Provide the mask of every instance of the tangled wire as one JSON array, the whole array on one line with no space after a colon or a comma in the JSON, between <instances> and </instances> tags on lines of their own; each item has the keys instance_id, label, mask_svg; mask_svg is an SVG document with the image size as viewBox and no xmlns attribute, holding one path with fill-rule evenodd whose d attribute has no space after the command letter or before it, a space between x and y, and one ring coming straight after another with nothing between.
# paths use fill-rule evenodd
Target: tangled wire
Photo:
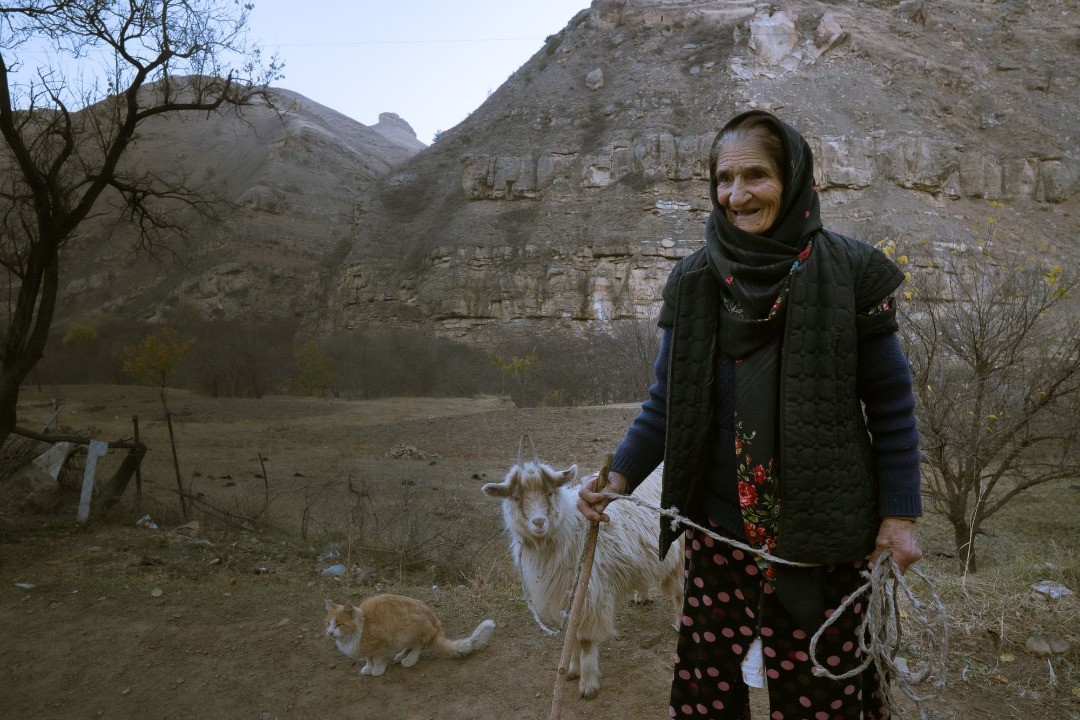
<instances>
[{"instance_id":1,"label":"tangled wire","mask_svg":"<svg viewBox=\"0 0 1080 720\"><path fill-rule=\"evenodd\" d=\"M887 551L880 555L872 569L861 573L866 582L847 597L812 637L809 652L814 675L838 681L857 676L873 663L881 679L882 702L894 713L902 716L906 714L898 703L897 688L915 703L921 720L927 719L925 703L935 697L938 689L944 686L946 674L947 634L945 609L930 580L912 566L907 570L923 582L930 597L928 601L918 599ZM818 641L832 624L864 594L868 606L857 633L864 659L860 665L841 675L834 675L819 662L816 655ZM609 500L629 501L671 519L673 530L683 526L692 528L716 540L775 563L798 567L811 567L816 564L785 560L728 537L720 536L680 515L677 508L662 508L630 495L602 493ZM919 655L916 662L899 655L902 643L906 651ZM900 618L905 620L910 639L902 639ZM900 609L899 594L907 599L909 608Z\"/></svg>"}]
</instances>

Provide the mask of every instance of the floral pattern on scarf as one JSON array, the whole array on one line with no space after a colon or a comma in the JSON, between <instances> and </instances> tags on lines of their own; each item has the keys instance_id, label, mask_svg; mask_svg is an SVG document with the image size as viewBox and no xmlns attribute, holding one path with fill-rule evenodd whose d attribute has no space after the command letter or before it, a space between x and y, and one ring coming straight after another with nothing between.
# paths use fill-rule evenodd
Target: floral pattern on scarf
<instances>
[{"instance_id":1,"label":"floral pattern on scarf","mask_svg":"<svg viewBox=\"0 0 1080 720\"><path fill-rule=\"evenodd\" d=\"M774 472L774 458L769 456L774 449L765 449L760 453L751 453L758 430L745 428L736 411L735 422L735 437L736 473L739 501L745 535L752 547L773 555L777 543L781 510L778 481ZM768 318L770 319L781 311L790 283L790 276L812 252L813 243L811 239L792 265L789 274L789 281L773 303ZM766 579L772 581L775 576L775 568L772 563L756 555L755 561ZM727 312L740 317L744 316L744 309L728 295L724 300L724 306ZM736 360L736 365L743 360Z\"/></svg>"},{"instance_id":2,"label":"floral pattern on scarf","mask_svg":"<svg viewBox=\"0 0 1080 720\"><path fill-rule=\"evenodd\" d=\"M743 427L742 422L736 418L735 427L735 447L737 466L736 473L740 505L745 533L749 544L756 549L772 554L777 543L780 513L780 499L777 493L778 487L773 472L773 458L768 458L763 462L757 462L751 452L756 431L747 432ZM773 564L755 555L757 565L767 579L772 580L776 574Z\"/></svg>"}]
</instances>

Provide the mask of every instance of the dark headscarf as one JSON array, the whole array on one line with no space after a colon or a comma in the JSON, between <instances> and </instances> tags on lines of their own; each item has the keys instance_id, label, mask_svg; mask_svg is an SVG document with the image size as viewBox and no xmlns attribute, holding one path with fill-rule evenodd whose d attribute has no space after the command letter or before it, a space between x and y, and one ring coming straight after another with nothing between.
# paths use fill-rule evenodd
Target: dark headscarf
<instances>
[{"instance_id":1,"label":"dark headscarf","mask_svg":"<svg viewBox=\"0 0 1080 720\"><path fill-rule=\"evenodd\" d=\"M724 288L745 311L748 318L760 319L766 317L783 286L793 263L814 233L821 229L818 198L813 172L812 152L806 141L794 128L768 112L755 110L737 115L722 128L713 143L709 165L712 211L706 225L706 250L709 264ZM781 207L773 227L762 235L750 233L737 227L728 220L717 199L716 169L719 139L727 132L743 124L746 118L760 117L779 139L783 150Z\"/></svg>"}]
</instances>

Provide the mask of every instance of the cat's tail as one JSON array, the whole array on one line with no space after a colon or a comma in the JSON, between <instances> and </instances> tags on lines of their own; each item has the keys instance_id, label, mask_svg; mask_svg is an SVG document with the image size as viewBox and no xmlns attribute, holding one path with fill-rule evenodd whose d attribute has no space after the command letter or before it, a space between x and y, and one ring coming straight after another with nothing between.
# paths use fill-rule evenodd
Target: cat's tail
<instances>
[{"instance_id":1,"label":"cat's tail","mask_svg":"<svg viewBox=\"0 0 1080 720\"><path fill-rule=\"evenodd\" d=\"M489 619L480 623L469 637L454 640L450 640L440 633L433 643L441 655L452 658L465 656L486 646L495 628L495 622Z\"/></svg>"}]
</instances>

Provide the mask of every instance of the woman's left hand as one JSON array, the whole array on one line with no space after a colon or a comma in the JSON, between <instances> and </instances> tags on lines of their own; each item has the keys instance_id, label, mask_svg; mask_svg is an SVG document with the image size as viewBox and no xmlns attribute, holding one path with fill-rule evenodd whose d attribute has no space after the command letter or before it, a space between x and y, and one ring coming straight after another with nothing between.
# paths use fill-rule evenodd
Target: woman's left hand
<instances>
[{"instance_id":1,"label":"woman's left hand","mask_svg":"<svg viewBox=\"0 0 1080 720\"><path fill-rule=\"evenodd\" d=\"M910 565L922 558L922 552L915 535L914 528L914 521L903 518L883 518L876 539L876 547L870 558L870 565L873 566L882 552L887 550L903 574Z\"/></svg>"}]
</instances>

